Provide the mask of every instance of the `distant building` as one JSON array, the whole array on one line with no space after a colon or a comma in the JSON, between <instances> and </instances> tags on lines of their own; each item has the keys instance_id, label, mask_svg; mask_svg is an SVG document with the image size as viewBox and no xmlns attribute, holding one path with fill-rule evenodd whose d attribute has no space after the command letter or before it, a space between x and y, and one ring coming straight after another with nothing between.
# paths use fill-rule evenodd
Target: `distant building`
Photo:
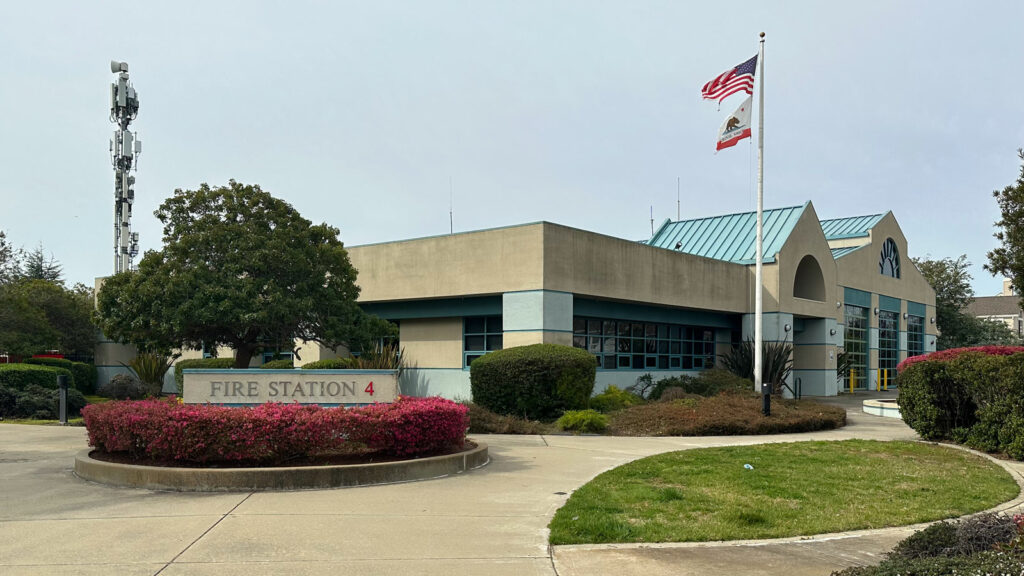
<instances>
[{"instance_id":1,"label":"distant building","mask_svg":"<svg viewBox=\"0 0 1024 576\"><path fill-rule=\"evenodd\" d=\"M983 319L1002 322L1019 337L1024 336L1024 312L1021 307L1021 297L1014 292L1009 279L1004 279L1002 294L997 296L981 297L976 297L968 307L968 314Z\"/></svg>"}]
</instances>

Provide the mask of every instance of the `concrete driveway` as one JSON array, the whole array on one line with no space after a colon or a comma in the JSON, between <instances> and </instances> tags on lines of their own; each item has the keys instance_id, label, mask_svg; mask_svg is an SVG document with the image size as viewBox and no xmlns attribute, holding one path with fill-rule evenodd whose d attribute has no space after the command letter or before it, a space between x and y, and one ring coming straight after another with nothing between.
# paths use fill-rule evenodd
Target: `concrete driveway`
<instances>
[{"instance_id":1,"label":"concrete driveway","mask_svg":"<svg viewBox=\"0 0 1024 576\"><path fill-rule=\"evenodd\" d=\"M82 481L72 474L73 455L86 446L85 429L0 424L0 573L9 576L27 574L164 575L349 574L372 575L426 574L465 575L702 574L827 574L835 568L874 560L908 532L899 530L807 542L700 545L569 547L549 548L546 524L572 491L601 472L640 457L673 450L713 446L828 439L913 439L917 436L899 420L865 415L853 406L849 425L842 430L807 434L749 437L653 438L546 436L479 436L490 445L492 461L488 466L456 477L397 485L278 493L185 494L109 487Z\"/></svg>"}]
</instances>

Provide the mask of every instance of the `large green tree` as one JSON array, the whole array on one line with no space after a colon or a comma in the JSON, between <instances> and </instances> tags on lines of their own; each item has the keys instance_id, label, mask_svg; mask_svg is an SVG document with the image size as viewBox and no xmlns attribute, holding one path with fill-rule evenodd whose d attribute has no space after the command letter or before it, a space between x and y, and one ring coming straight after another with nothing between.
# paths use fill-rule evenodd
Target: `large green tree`
<instances>
[{"instance_id":1,"label":"large green tree","mask_svg":"<svg viewBox=\"0 0 1024 576\"><path fill-rule=\"evenodd\" d=\"M984 268L990 272L1008 277L1019 295L1024 293L1024 149L1018 149L1018 156L1021 161L1020 173L1015 183L993 193L1000 208L1001 218L995 224L997 230L994 235L1001 245L988 253L988 263Z\"/></svg>"},{"instance_id":2,"label":"large green tree","mask_svg":"<svg viewBox=\"0 0 1024 576\"><path fill-rule=\"evenodd\" d=\"M231 181L226 186L213 188L203 183L197 190L178 190L154 212L163 225L163 250L146 252L135 271L120 273L106 280L98 295L97 321L104 333L113 338L137 344L144 349L198 348L225 345L235 349L235 367L247 367L253 354L263 347L298 338L332 347L342 344L359 347L393 332L391 324L362 312L356 303L359 292L354 269L335 228L325 224L313 225L290 205L256 186Z\"/></svg>"},{"instance_id":3,"label":"large green tree","mask_svg":"<svg viewBox=\"0 0 1024 576\"><path fill-rule=\"evenodd\" d=\"M42 280L60 285L64 284L62 265L56 260L52 254L48 258L41 244L35 249L23 254L20 266L19 277L30 279Z\"/></svg>"},{"instance_id":4,"label":"large green tree","mask_svg":"<svg viewBox=\"0 0 1024 576\"><path fill-rule=\"evenodd\" d=\"M12 281L18 277L20 272L21 251L14 248L7 238L5 232L0 229L0 285L6 284Z\"/></svg>"},{"instance_id":5,"label":"large green tree","mask_svg":"<svg viewBox=\"0 0 1024 576\"><path fill-rule=\"evenodd\" d=\"M968 270L971 265L966 255L960 255L957 259L945 258L937 260L913 258L914 262L925 278L936 292L936 324L940 333L935 346L940 350L959 347L998 344L1014 344L1019 342L1011 330L1004 324L976 318L967 313L967 307L974 299L974 293L970 284L972 277Z\"/></svg>"}]
</instances>

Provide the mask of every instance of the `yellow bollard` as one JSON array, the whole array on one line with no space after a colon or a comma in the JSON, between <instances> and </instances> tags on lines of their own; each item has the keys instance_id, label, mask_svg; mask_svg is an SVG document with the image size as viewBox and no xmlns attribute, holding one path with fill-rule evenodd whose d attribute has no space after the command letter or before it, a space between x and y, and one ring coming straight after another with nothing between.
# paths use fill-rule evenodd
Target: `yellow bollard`
<instances>
[{"instance_id":1,"label":"yellow bollard","mask_svg":"<svg viewBox=\"0 0 1024 576\"><path fill-rule=\"evenodd\" d=\"M849 384L850 394L853 394L855 385L856 377L856 371L853 369L851 369L850 372Z\"/></svg>"},{"instance_id":2,"label":"yellow bollard","mask_svg":"<svg viewBox=\"0 0 1024 576\"><path fill-rule=\"evenodd\" d=\"M887 391L888 389L888 379L889 381L888 374L888 369L884 369L884 390Z\"/></svg>"}]
</instances>

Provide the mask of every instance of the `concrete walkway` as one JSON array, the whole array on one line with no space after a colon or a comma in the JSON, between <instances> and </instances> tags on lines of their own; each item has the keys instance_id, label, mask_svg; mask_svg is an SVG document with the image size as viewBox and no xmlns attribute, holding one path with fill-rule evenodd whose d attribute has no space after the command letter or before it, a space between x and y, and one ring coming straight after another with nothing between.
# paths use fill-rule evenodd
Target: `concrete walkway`
<instances>
[{"instance_id":1,"label":"concrete walkway","mask_svg":"<svg viewBox=\"0 0 1024 576\"><path fill-rule=\"evenodd\" d=\"M643 546L548 547L546 525L571 492L601 472L643 456L688 448L809 440L868 439L913 439L917 436L899 420L861 414L858 401L850 406L850 424L842 430L817 433L751 437L645 438L545 436L481 436L491 446L492 462L487 467L453 478L387 486L277 493L185 494L108 487L81 481L71 473L74 454L85 446L85 429L0 424L0 574L176 575L339 574L551 575L640 574L827 574L835 568L875 561L911 530L901 529L789 542Z\"/></svg>"}]
</instances>

